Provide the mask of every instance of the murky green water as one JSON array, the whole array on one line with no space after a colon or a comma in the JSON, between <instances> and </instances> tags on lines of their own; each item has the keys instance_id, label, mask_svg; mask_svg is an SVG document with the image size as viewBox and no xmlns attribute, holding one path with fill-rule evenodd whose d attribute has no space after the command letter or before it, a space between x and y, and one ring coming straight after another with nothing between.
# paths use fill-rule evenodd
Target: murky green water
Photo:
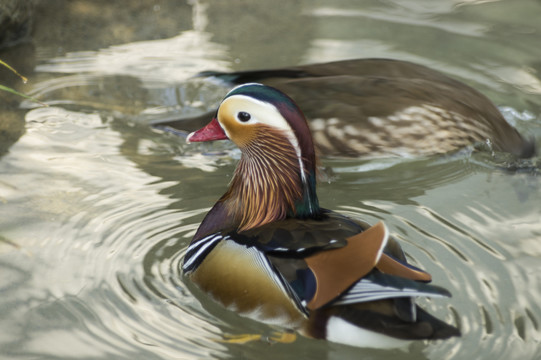
<instances>
[{"instance_id":1,"label":"murky green water","mask_svg":"<svg viewBox=\"0 0 541 360\"><path fill-rule=\"evenodd\" d=\"M506 171L508 160L503 154L461 152L449 157L363 160L323 159L329 178L319 186L320 202L325 206L371 222L383 219L402 243L411 261L432 273L435 283L446 287L454 294L452 299L419 301L427 310L461 327L463 337L441 342L415 342L408 350L379 351L354 348L302 338L293 344L252 343L241 345L219 343L222 334L269 333L273 329L225 311L203 297L179 275L183 252L207 210L224 191L239 154L228 143L186 145L183 139L148 128L152 120L196 113L213 105L223 94L224 88L188 78L199 71L271 67L358 57L387 57L409 60L432 66L468 83L488 95L522 132L541 139L541 45L540 1L403 1L232 2L214 1L145 1L130 5L98 1L50 1L38 3L33 43L0 55L27 72L31 81L25 86L6 80L50 105L47 109L2 94L2 123L10 125L4 134L0 162L0 359L227 359L327 359L541 359L541 181L538 158L518 165L518 171Z\"/></svg>"}]
</instances>

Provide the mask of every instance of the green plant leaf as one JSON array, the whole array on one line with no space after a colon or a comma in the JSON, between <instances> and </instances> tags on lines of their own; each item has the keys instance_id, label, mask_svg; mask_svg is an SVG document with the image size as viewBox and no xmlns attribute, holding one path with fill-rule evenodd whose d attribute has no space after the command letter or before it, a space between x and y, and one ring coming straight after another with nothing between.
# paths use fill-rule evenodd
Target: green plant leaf
<instances>
[{"instance_id":1,"label":"green plant leaf","mask_svg":"<svg viewBox=\"0 0 541 360\"><path fill-rule=\"evenodd\" d=\"M23 97L32 101L38 103L43 106L47 107L48 105L32 97L5 86L4 85L0 85L0 90L4 91Z\"/></svg>"},{"instance_id":2,"label":"green plant leaf","mask_svg":"<svg viewBox=\"0 0 541 360\"><path fill-rule=\"evenodd\" d=\"M8 92L22 97L32 101L38 103L43 106L47 107L48 105L32 97L19 92L11 88L7 87L3 85L0 85L0 90ZM10 70L15 74L20 77L23 82L24 83L25 83L29 80L27 78L20 74L12 67L4 61L0 60L0 65L2 65Z\"/></svg>"},{"instance_id":3,"label":"green plant leaf","mask_svg":"<svg viewBox=\"0 0 541 360\"><path fill-rule=\"evenodd\" d=\"M24 84L25 83L29 80L27 78L17 72L15 69L5 62L1 60L0 59L0 64L12 71L15 74L20 77Z\"/></svg>"}]
</instances>

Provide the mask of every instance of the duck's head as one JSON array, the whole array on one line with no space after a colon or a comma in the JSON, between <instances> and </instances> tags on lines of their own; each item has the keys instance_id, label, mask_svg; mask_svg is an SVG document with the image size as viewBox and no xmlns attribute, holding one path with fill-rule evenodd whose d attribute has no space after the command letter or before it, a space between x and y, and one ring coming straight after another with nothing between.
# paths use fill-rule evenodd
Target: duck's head
<instances>
[{"instance_id":1,"label":"duck's head","mask_svg":"<svg viewBox=\"0 0 541 360\"><path fill-rule=\"evenodd\" d=\"M308 162L307 167L315 168L315 155L312 137L305 118L302 112L291 98L275 88L255 83L251 83L238 86L229 92L222 101L215 116L209 124L203 128L190 134L187 139L188 143L195 142L230 139L242 150L246 150L259 146L267 131L280 132L284 141L288 141L299 156Z\"/></svg>"},{"instance_id":2,"label":"duck's head","mask_svg":"<svg viewBox=\"0 0 541 360\"><path fill-rule=\"evenodd\" d=\"M221 200L231 200L229 207L245 207L241 229L245 229L261 225L270 221L283 219L287 216L304 217L317 216L319 209L315 188L316 158L312 138L305 117L293 100L277 89L259 84L244 84L233 89L224 98L211 122L203 128L190 134L186 142L195 142L230 139L241 149L242 156L229 190ZM251 216L257 218L257 221L247 219Z\"/></svg>"}]
</instances>

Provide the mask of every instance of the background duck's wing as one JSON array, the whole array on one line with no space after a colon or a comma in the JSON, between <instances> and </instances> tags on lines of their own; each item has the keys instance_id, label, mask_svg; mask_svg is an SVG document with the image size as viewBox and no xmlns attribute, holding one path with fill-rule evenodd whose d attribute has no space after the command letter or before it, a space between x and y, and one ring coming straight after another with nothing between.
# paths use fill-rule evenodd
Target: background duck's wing
<instances>
[{"instance_id":1,"label":"background duck's wing","mask_svg":"<svg viewBox=\"0 0 541 360\"><path fill-rule=\"evenodd\" d=\"M490 138L496 149L510 152L519 155L528 150L529 143L505 120L496 106L487 98L476 90L462 83L450 81L435 81L431 78L389 77L375 75L364 76L339 75L321 78L312 78L289 80L274 84L277 88L291 96L303 111L308 119L317 144L323 153L332 155L336 152L359 153L362 143L374 143L370 137L385 134L379 137L379 141L388 141L383 147L410 148L412 143L411 136L427 139L435 138L435 134L444 130L453 134L453 137L445 136L445 143L437 145L441 152L446 152ZM398 131L389 131L389 129L411 127L415 124L423 124L408 133L408 137ZM323 130L333 146L325 147L325 141L318 141L318 132ZM344 134L339 138L333 139L328 130L329 126L335 127L333 134ZM352 146L350 150L337 148L336 141ZM378 148L365 150L377 154ZM428 153L430 149L422 149Z\"/></svg>"}]
</instances>

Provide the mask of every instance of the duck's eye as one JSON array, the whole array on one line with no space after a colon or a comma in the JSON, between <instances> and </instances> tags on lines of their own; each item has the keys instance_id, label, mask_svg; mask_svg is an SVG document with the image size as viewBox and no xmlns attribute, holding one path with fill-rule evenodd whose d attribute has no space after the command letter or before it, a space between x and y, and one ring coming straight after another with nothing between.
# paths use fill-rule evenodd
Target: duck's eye
<instances>
[{"instance_id":1,"label":"duck's eye","mask_svg":"<svg viewBox=\"0 0 541 360\"><path fill-rule=\"evenodd\" d=\"M249 113L241 111L237 115L238 120L240 120L242 122L246 122L250 120L251 119L251 115Z\"/></svg>"}]
</instances>

